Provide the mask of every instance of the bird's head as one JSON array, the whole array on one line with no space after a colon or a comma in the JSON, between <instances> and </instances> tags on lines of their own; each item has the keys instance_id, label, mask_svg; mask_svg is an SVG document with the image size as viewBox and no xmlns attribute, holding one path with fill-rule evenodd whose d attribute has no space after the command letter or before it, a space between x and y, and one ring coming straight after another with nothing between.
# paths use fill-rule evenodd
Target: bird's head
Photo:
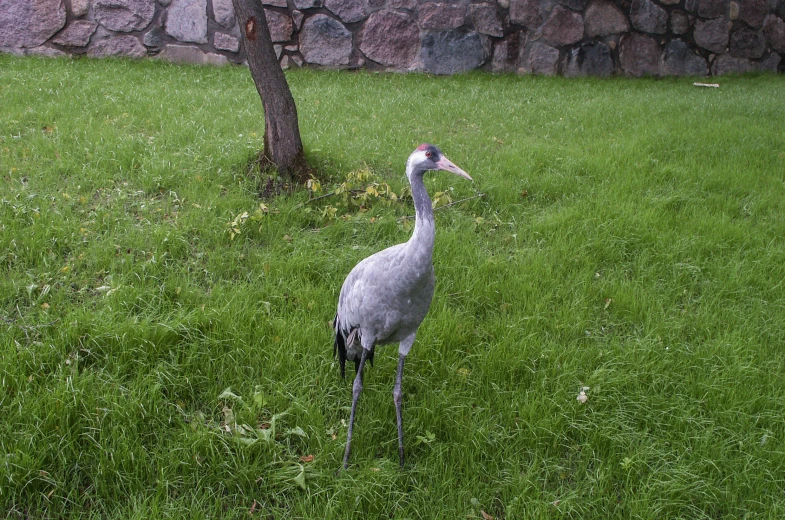
<instances>
[{"instance_id":1,"label":"bird's head","mask_svg":"<svg viewBox=\"0 0 785 520\"><path fill-rule=\"evenodd\" d=\"M407 160L407 174L411 180L411 175L415 172L423 173L429 170L442 170L450 172L469 180L472 180L468 174L445 157L442 153L436 146L427 143L419 145Z\"/></svg>"}]
</instances>

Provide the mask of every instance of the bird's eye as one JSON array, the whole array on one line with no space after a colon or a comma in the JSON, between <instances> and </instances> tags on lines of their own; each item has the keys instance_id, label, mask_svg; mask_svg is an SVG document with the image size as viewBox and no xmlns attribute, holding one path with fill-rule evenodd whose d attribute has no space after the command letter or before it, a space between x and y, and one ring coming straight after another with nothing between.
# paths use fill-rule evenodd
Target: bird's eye
<instances>
[{"instance_id":1,"label":"bird's eye","mask_svg":"<svg viewBox=\"0 0 785 520\"><path fill-rule=\"evenodd\" d=\"M430 151L426 151L425 154L426 157L430 158L432 154Z\"/></svg>"}]
</instances>

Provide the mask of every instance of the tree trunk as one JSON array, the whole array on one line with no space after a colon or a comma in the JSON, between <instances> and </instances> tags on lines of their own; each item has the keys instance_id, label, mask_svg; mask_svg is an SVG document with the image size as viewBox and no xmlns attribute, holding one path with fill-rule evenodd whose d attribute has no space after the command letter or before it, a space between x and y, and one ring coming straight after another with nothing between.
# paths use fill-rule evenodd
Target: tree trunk
<instances>
[{"instance_id":1,"label":"tree trunk","mask_svg":"<svg viewBox=\"0 0 785 520\"><path fill-rule=\"evenodd\" d=\"M272 163L278 170L281 175L297 182L305 182L310 176L310 168L305 158L299 131L296 107L290 90L275 53L261 0L232 0L234 6L252 77L263 104L265 122L264 141L264 149L260 157L261 163Z\"/></svg>"}]
</instances>

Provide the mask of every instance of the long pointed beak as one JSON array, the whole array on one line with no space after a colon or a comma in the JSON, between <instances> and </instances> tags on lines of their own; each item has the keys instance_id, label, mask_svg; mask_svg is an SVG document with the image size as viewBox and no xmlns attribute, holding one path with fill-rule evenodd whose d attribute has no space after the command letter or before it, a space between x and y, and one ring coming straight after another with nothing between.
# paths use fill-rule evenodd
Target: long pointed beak
<instances>
[{"instance_id":1,"label":"long pointed beak","mask_svg":"<svg viewBox=\"0 0 785 520\"><path fill-rule=\"evenodd\" d=\"M441 159L436 163L438 169L447 171L455 174L464 178L468 180L473 180L467 173L457 166L444 156L442 155Z\"/></svg>"}]
</instances>

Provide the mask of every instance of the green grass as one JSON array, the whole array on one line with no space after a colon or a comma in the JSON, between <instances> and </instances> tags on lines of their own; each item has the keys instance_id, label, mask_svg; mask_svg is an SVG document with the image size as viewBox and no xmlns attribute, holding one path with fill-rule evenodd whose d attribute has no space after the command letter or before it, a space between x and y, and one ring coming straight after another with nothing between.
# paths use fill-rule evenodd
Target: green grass
<instances>
[{"instance_id":1,"label":"green grass","mask_svg":"<svg viewBox=\"0 0 785 520\"><path fill-rule=\"evenodd\" d=\"M347 218L325 219L320 212L333 198L306 205L306 191L259 201L261 178L245 169L262 142L262 107L245 68L189 68L154 62L54 60L0 56L0 476L0 509L9 518L483 518L483 512L496 518L783 518L785 514L785 80L782 76L722 77L719 89L696 89L690 79L565 79L474 74L455 77L307 71L289 71L307 154L329 188L365 165L399 194L407 155L422 141L433 142L476 180L472 184L446 174L432 174L427 183L432 194L447 190L454 200L486 194L437 213L436 297L407 364L404 409L407 467L399 472L392 391L397 353L394 347L380 349L366 378L349 471L338 476L352 389L339 377L329 325L343 278L361 257L407 238L411 203L376 204ZM246 210L251 215L232 241L228 224ZM584 386L588 402L575 399ZM254 214L263 201L269 212Z\"/></svg>"}]
</instances>

